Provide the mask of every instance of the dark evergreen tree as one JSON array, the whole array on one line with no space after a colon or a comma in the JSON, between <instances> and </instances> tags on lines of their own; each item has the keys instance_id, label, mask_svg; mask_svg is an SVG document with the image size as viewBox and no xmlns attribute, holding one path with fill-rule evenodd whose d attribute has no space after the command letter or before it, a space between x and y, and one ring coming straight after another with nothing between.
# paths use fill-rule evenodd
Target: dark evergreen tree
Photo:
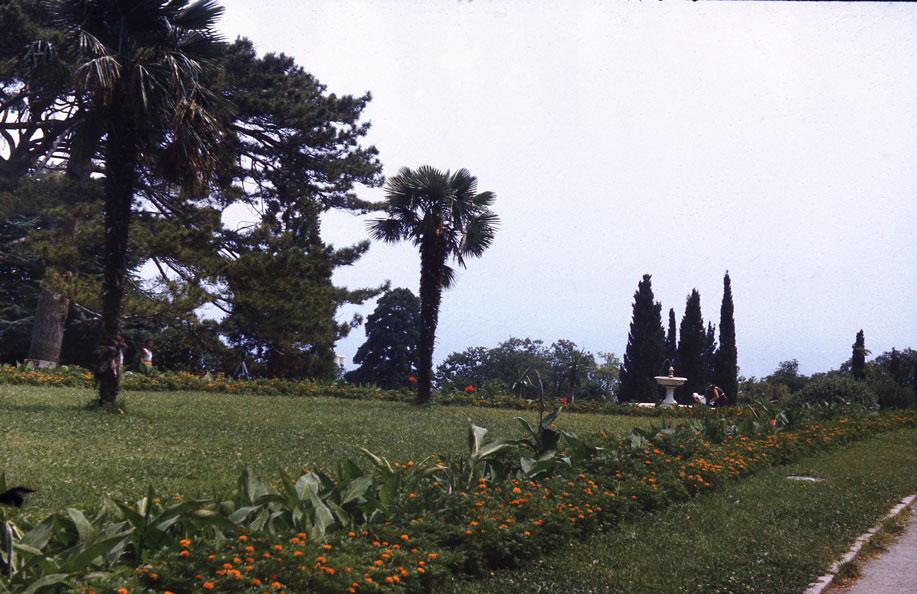
<instances>
[{"instance_id":1,"label":"dark evergreen tree","mask_svg":"<svg viewBox=\"0 0 917 594\"><path fill-rule=\"evenodd\" d=\"M861 329L856 336L855 342L852 346L851 368L851 372L854 379L861 381L866 379L866 363L867 351L865 347L865 339L863 330Z\"/></svg>"},{"instance_id":2,"label":"dark evergreen tree","mask_svg":"<svg viewBox=\"0 0 917 594\"><path fill-rule=\"evenodd\" d=\"M731 288L731 281L728 271L724 277L724 288L720 311L719 334L719 347L716 352L713 376L713 382L724 390L729 403L733 404L737 403L738 389L738 371L733 298Z\"/></svg>"},{"instance_id":3,"label":"dark evergreen tree","mask_svg":"<svg viewBox=\"0 0 917 594\"><path fill-rule=\"evenodd\" d=\"M410 378L416 375L416 353L419 334L419 319L420 301L409 289L397 288L386 293L380 298L374 311L367 319L365 326L366 340L358 349L353 360L361 366L347 373L344 378L349 382L359 384L374 384L386 389L393 389L411 386Z\"/></svg>"},{"instance_id":4,"label":"dark evergreen tree","mask_svg":"<svg viewBox=\"0 0 917 594\"><path fill-rule=\"evenodd\" d=\"M706 373L708 380L712 381L715 361L715 357L717 349L716 336L716 330L711 321L707 325L704 357Z\"/></svg>"},{"instance_id":5,"label":"dark evergreen tree","mask_svg":"<svg viewBox=\"0 0 917 594\"><path fill-rule=\"evenodd\" d=\"M670 308L668 316L668 330L665 343L665 357L670 366L674 366L677 355L677 329L676 316L673 308Z\"/></svg>"},{"instance_id":6,"label":"dark evergreen tree","mask_svg":"<svg viewBox=\"0 0 917 594\"><path fill-rule=\"evenodd\" d=\"M223 332L240 351L253 359L253 372L284 377L328 377L336 373L333 344L360 321L359 317L342 324L335 321L339 307L347 303L358 304L380 293L384 288L349 290L333 286L331 279L334 268L353 264L369 247L368 240L339 250L325 244L320 237L320 216L331 208L363 213L373 206L357 198L354 189L357 184L372 188L383 183L376 149L359 145L370 124L361 121L362 112L371 98L368 93L361 97L329 95L324 86L287 56L270 54L259 58L248 40L238 40L228 48L224 76L219 82L219 93L238 107L226 127L231 131L223 147L226 167L222 172L222 193L229 199L242 188L241 200L258 209L260 223L242 232L228 235L227 249L232 261L224 268L227 291L216 304L228 312Z\"/></svg>"},{"instance_id":7,"label":"dark evergreen tree","mask_svg":"<svg viewBox=\"0 0 917 594\"><path fill-rule=\"evenodd\" d=\"M634 296L633 315L623 362L620 374L620 393L619 397L620 401L654 402L660 399L659 387L653 378L661 373L665 356L665 331L662 326L661 311L661 304L654 301L651 283L651 275L645 274L640 282Z\"/></svg>"},{"instance_id":8,"label":"dark evergreen tree","mask_svg":"<svg viewBox=\"0 0 917 594\"><path fill-rule=\"evenodd\" d=\"M687 380L680 389L676 390L676 398L680 403L689 404L692 400L692 393L698 393L703 394L706 388L707 376L707 368L705 354L707 347L707 335L705 331L701 310L700 295L695 288L687 298L685 312L680 325L676 370L676 375L686 377Z\"/></svg>"}]
</instances>

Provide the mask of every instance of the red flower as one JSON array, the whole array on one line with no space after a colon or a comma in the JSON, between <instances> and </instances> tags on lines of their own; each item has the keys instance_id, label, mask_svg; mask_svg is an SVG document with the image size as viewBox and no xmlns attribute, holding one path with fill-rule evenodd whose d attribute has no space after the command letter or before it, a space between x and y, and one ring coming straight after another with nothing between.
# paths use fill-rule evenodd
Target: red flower
<instances>
[{"instance_id":1,"label":"red flower","mask_svg":"<svg viewBox=\"0 0 917 594\"><path fill-rule=\"evenodd\" d=\"M564 397L561 399L562 405L566 406L567 404L567 399L568 398Z\"/></svg>"},{"instance_id":2,"label":"red flower","mask_svg":"<svg viewBox=\"0 0 917 594\"><path fill-rule=\"evenodd\" d=\"M470 393L475 391L474 387L472 385L468 385L464 390L466 393Z\"/></svg>"},{"instance_id":3,"label":"red flower","mask_svg":"<svg viewBox=\"0 0 917 594\"><path fill-rule=\"evenodd\" d=\"M411 376L408 381L412 383L416 383L417 382L417 378L413 376Z\"/></svg>"}]
</instances>

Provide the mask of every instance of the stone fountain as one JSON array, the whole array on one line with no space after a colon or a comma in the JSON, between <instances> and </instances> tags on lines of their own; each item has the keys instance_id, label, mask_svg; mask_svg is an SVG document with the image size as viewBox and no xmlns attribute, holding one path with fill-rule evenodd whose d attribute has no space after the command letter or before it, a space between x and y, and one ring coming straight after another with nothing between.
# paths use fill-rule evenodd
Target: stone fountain
<instances>
[{"instance_id":1,"label":"stone fountain","mask_svg":"<svg viewBox=\"0 0 917 594\"><path fill-rule=\"evenodd\" d=\"M674 398L674 392L675 388L680 386L686 382L687 378L674 376L674 368L670 366L668 370L668 376L655 376L654 378L657 383L666 388L666 396L661 405L662 407L669 408L673 407L677 404Z\"/></svg>"}]
</instances>

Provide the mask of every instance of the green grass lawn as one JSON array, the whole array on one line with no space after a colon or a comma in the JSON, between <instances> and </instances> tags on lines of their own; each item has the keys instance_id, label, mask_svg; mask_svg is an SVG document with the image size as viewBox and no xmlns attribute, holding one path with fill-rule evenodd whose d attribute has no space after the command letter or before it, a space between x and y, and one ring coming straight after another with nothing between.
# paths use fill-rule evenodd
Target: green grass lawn
<instances>
[{"instance_id":1,"label":"green grass lawn","mask_svg":"<svg viewBox=\"0 0 917 594\"><path fill-rule=\"evenodd\" d=\"M103 493L119 499L136 499L152 484L158 492L211 496L214 488L229 489L245 466L264 478L277 478L280 469L298 475L303 469L318 466L328 468L348 457L361 464L360 447L401 462L421 460L432 453L464 453L469 421L488 428L492 437L521 437L516 417L520 411L438 406L421 408L399 403L323 398L233 395L196 392L126 392L120 401L126 412L125 416L85 408L94 395L90 390L0 385L0 471L5 471L8 484L23 484L39 490L29 501L30 512L58 510L68 506L96 508ZM601 415L565 414L561 416L563 429L583 434L600 431L628 432L632 426L649 424L647 419Z\"/></svg>"},{"instance_id":2,"label":"green grass lawn","mask_svg":"<svg viewBox=\"0 0 917 594\"><path fill-rule=\"evenodd\" d=\"M496 572L490 579L454 584L449 594L538 592L658 594L690 592L717 593L757 592L774 594L800 592L846 551L855 538L874 525L893 505L917 489L917 430L903 430L880 435L788 466L771 467L750 478L694 500L620 525L612 532L570 545L520 570ZM822 478L821 482L789 480L790 475Z\"/></svg>"},{"instance_id":3,"label":"green grass lawn","mask_svg":"<svg viewBox=\"0 0 917 594\"><path fill-rule=\"evenodd\" d=\"M281 469L295 475L305 468L329 467L349 457L361 463L360 447L401 462L422 460L432 453L465 453L468 423L489 427L492 436L510 438L522 435L515 420L519 411L441 406L420 408L400 403L329 398L235 395L194 392L128 392L121 399L126 415L86 408L94 394L91 390L1 385L0 390L0 471L5 471L8 483L38 488L25 509L38 516L67 507L96 509L103 494L134 501L152 484L159 494L175 493L188 497L229 491L244 467L268 479L277 477ZM437 590L453 594L547 592L712 592L799 592L845 551L852 540L876 522L892 504L917 489L917 429L882 434L787 466L768 467L753 476L681 504L617 524L609 533L563 545L546 557L513 571L496 571L488 579L450 584ZM653 419L563 413L557 422L561 428L584 435L602 431L620 434L651 423ZM825 479L819 482L787 480L787 475L805 475Z\"/></svg>"}]
</instances>

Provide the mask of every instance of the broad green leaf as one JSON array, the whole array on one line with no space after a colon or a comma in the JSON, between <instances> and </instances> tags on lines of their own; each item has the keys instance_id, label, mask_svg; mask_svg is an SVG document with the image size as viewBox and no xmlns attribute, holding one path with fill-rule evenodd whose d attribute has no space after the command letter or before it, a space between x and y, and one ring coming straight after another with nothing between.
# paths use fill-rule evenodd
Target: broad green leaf
<instances>
[{"instance_id":1,"label":"broad green leaf","mask_svg":"<svg viewBox=\"0 0 917 594\"><path fill-rule=\"evenodd\" d=\"M123 535L101 540L88 547L76 557L61 564L60 569L65 572L72 573L85 570L94 560L120 544L131 535L128 534Z\"/></svg>"},{"instance_id":2,"label":"broad green leaf","mask_svg":"<svg viewBox=\"0 0 917 594\"><path fill-rule=\"evenodd\" d=\"M314 524L311 537L316 540L322 539L325 535L328 527L334 524L334 518L331 512L328 508L315 492L310 490L309 493L311 501L315 511Z\"/></svg>"},{"instance_id":3,"label":"broad green leaf","mask_svg":"<svg viewBox=\"0 0 917 594\"><path fill-rule=\"evenodd\" d=\"M362 499L366 492L372 484L372 476L367 474L354 479L346 486L341 496L341 504L346 505L352 501Z\"/></svg>"},{"instance_id":4,"label":"broad green leaf","mask_svg":"<svg viewBox=\"0 0 917 594\"><path fill-rule=\"evenodd\" d=\"M54 516L50 516L34 527L20 539L20 544L32 546L38 549L43 549L45 545L49 542L52 532L54 520Z\"/></svg>"},{"instance_id":5,"label":"broad green leaf","mask_svg":"<svg viewBox=\"0 0 917 594\"><path fill-rule=\"evenodd\" d=\"M78 533L80 542L86 543L92 541L96 535L96 531L91 525L82 512L72 508L67 508L67 512L70 519Z\"/></svg>"},{"instance_id":6,"label":"broad green leaf","mask_svg":"<svg viewBox=\"0 0 917 594\"><path fill-rule=\"evenodd\" d=\"M40 589L63 582L69 576L66 574L51 574L43 576L18 593L16 594L32 594Z\"/></svg>"}]
</instances>

